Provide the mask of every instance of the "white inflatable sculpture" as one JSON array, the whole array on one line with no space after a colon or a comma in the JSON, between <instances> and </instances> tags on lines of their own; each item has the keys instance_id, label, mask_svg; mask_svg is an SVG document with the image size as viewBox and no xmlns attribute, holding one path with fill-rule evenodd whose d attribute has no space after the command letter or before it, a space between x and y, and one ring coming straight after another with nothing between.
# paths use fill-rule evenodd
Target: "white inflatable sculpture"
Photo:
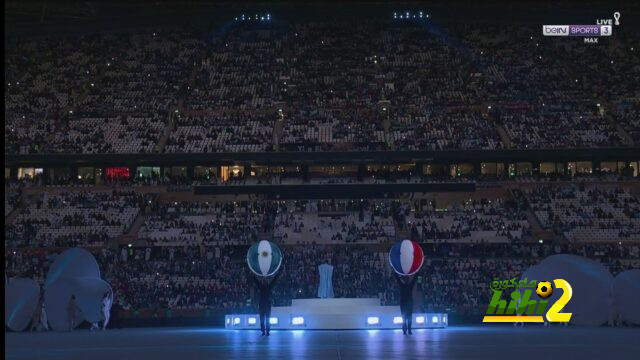
<instances>
[{"instance_id":1,"label":"white inflatable sculpture","mask_svg":"<svg viewBox=\"0 0 640 360\"><path fill-rule=\"evenodd\" d=\"M26 278L16 278L7 284L5 291L5 323L7 327L14 331L25 331L33 319L38 308L40 296L40 288L35 280Z\"/></svg>"},{"instance_id":2,"label":"white inflatable sculpture","mask_svg":"<svg viewBox=\"0 0 640 360\"><path fill-rule=\"evenodd\" d=\"M593 260L581 256L563 254L547 257L538 265L532 266L523 273L522 279L553 282L554 279L564 279L571 285L573 293L571 299L561 312L566 313L572 313L570 324L589 326L599 326L607 321L609 313L609 298L613 277L603 265ZM554 286L554 290L549 299L547 310L562 295L562 291Z\"/></svg>"},{"instance_id":3,"label":"white inflatable sculpture","mask_svg":"<svg viewBox=\"0 0 640 360\"><path fill-rule=\"evenodd\" d=\"M47 311L49 323L52 329L59 331L66 331L78 325L84 320L94 323L102 319L103 296L112 292L111 286L100 278L100 273L98 265L92 254L86 250L78 248L74 248L65 251L58 256L49 270L45 283L45 306ZM71 297L76 298L73 302Z\"/></svg>"},{"instance_id":4,"label":"white inflatable sculpture","mask_svg":"<svg viewBox=\"0 0 640 360\"><path fill-rule=\"evenodd\" d=\"M640 299L640 269L635 269L623 272L617 275L613 281L612 292L614 311L617 311L625 322L633 324L640 325L640 308L638 305L638 299Z\"/></svg>"}]
</instances>

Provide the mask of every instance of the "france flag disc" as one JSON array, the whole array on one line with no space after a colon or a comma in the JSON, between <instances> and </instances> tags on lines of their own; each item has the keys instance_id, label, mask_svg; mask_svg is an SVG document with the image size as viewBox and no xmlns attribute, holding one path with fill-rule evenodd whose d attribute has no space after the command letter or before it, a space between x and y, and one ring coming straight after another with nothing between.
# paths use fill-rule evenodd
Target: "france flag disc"
<instances>
[{"instance_id":1,"label":"france flag disc","mask_svg":"<svg viewBox=\"0 0 640 360\"><path fill-rule=\"evenodd\" d=\"M247 255L247 264L252 272L259 276L269 276L275 274L278 270L282 261L282 252L276 244L266 240L261 240L249 248Z\"/></svg>"},{"instance_id":2,"label":"france flag disc","mask_svg":"<svg viewBox=\"0 0 640 360\"><path fill-rule=\"evenodd\" d=\"M411 275L419 271L423 264L424 260L424 255L421 248L417 242L409 240L402 240L393 245L389 253L389 261L394 271L400 275Z\"/></svg>"}]
</instances>

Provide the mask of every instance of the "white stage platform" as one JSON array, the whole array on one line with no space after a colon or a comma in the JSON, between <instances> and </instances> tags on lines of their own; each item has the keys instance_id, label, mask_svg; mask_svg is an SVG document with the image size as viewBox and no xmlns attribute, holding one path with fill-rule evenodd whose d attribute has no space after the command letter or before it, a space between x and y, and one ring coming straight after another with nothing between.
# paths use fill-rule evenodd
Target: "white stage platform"
<instances>
[{"instance_id":1,"label":"white stage platform","mask_svg":"<svg viewBox=\"0 0 640 360\"><path fill-rule=\"evenodd\" d=\"M399 306L381 306L378 298L333 298L331 299L297 299L292 301L292 305L288 307L273 307L270 321L272 329L395 329L403 327ZM445 328L448 324L448 318L446 313L414 313L412 327L416 329L425 328ZM258 314L230 314L225 316L225 328L244 330L260 328Z\"/></svg>"}]
</instances>

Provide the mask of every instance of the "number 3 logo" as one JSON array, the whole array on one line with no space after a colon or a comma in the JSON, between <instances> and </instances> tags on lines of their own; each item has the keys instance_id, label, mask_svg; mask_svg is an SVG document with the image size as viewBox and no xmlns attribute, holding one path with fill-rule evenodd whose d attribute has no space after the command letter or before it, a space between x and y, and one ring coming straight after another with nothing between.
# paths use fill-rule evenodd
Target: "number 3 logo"
<instances>
[{"instance_id":1,"label":"number 3 logo","mask_svg":"<svg viewBox=\"0 0 640 360\"><path fill-rule=\"evenodd\" d=\"M555 279L554 283L556 287L563 290L563 294L551 307L548 311L546 317L549 322L569 322L571 317L572 313L559 313L566 305L572 297L572 289L569 283L563 279Z\"/></svg>"}]
</instances>

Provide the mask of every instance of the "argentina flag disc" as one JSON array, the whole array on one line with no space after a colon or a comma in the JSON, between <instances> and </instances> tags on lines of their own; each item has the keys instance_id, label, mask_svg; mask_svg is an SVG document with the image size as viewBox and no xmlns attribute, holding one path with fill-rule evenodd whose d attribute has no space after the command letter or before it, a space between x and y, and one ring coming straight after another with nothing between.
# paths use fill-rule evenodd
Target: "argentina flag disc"
<instances>
[{"instance_id":1,"label":"argentina flag disc","mask_svg":"<svg viewBox=\"0 0 640 360\"><path fill-rule=\"evenodd\" d=\"M421 248L417 242L409 240L402 240L393 245L389 253L389 261L394 271L400 275L411 275L419 271L423 264L424 260L424 255Z\"/></svg>"},{"instance_id":2,"label":"argentina flag disc","mask_svg":"<svg viewBox=\"0 0 640 360\"><path fill-rule=\"evenodd\" d=\"M282 262L282 253L278 246L272 242L265 240L261 240L249 248L247 255L247 264L252 272L259 276L271 276L277 272Z\"/></svg>"}]
</instances>

